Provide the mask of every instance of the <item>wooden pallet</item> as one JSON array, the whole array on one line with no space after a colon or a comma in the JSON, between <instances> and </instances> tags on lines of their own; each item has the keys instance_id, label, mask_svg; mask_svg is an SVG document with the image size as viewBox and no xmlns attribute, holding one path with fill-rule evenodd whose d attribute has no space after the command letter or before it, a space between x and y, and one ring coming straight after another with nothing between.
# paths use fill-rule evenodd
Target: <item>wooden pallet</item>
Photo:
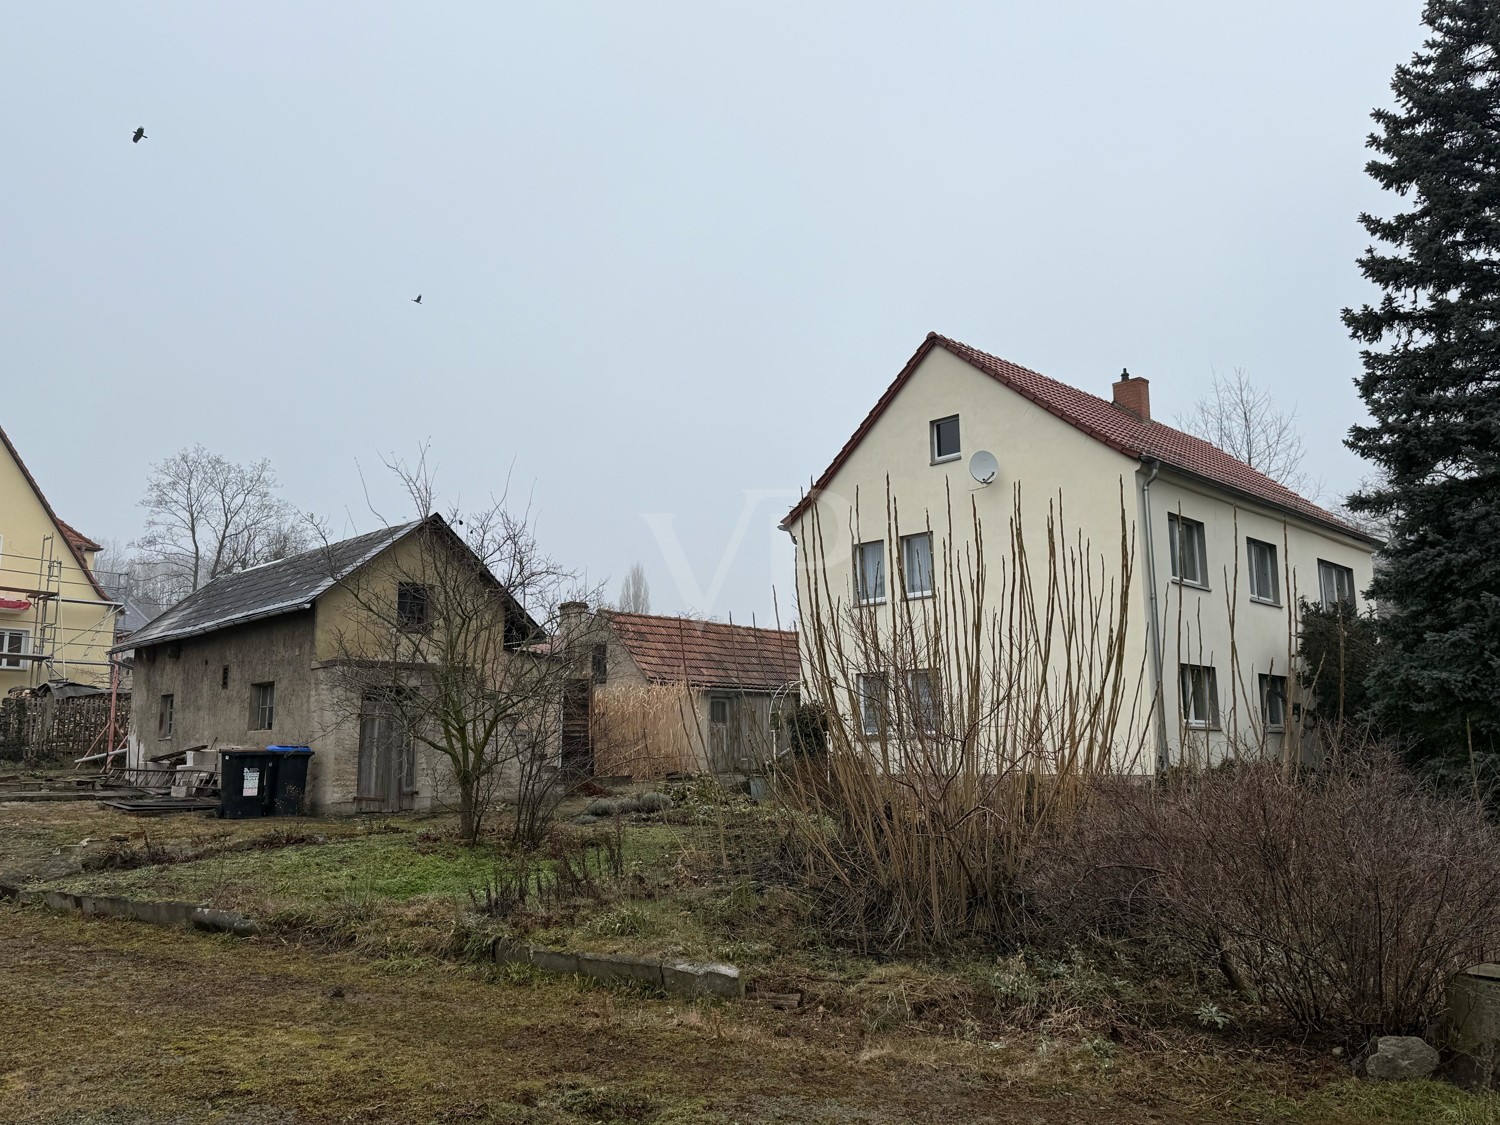
<instances>
[{"instance_id":1,"label":"wooden pallet","mask_svg":"<svg viewBox=\"0 0 1500 1125\"><path fill-rule=\"evenodd\" d=\"M163 797L108 800L99 801L102 806L114 808L135 816L155 816L179 813L209 811L217 810L220 804L219 800L193 797L177 798Z\"/></svg>"}]
</instances>

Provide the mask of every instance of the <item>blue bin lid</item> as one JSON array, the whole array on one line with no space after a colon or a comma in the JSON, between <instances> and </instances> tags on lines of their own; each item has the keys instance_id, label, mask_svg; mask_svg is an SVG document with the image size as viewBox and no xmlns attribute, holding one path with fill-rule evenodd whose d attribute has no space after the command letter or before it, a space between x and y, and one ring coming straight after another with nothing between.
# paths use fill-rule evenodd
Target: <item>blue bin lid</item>
<instances>
[{"instance_id":1,"label":"blue bin lid","mask_svg":"<svg viewBox=\"0 0 1500 1125\"><path fill-rule=\"evenodd\" d=\"M300 753L311 754L312 750L306 746L274 745L266 746L266 752L293 753Z\"/></svg>"}]
</instances>

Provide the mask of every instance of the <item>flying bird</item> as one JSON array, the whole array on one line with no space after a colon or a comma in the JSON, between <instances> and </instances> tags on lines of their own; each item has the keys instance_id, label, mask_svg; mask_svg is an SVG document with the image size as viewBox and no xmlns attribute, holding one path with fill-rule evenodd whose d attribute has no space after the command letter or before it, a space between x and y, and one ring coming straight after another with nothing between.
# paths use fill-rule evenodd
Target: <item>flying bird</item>
<instances>
[{"instance_id":1,"label":"flying bird","mask_svg":"<svg viewBox=\"0 0 1500 1125\"><path fill-rule=\"evenodd\" d=\"M132 142L137 143L142 139L147 138L143 127L138 127L132 137Z\"/></svg>"},{"instance_id":2,"label":"flying bird","mask_svg":"<svg viewBox=\"0 0 1500 1125\"><path fill-rule=\"evenodd\" d=\"M418 296L412 299L413 303L421 304L422 300L422 296L420 293Z\"/></svg>"}]
</instances>

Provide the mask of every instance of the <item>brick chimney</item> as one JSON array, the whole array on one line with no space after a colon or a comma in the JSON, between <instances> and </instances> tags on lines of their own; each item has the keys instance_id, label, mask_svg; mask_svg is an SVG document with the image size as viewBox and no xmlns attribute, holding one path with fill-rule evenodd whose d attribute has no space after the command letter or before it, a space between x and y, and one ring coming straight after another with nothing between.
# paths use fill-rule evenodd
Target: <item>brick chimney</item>
<instances>
[{"instance_id":1,"label":"brick chimney","mask_svg":"<svg viewBox=\"0 0 1500 1125\"><path fill-rule=\"evenodd\" d=\"M1132 413L1144 421L1150 421L1149 379L1132 377L1127 370L1122 370L1121 377L1112 386L1114 404Z\"/></svg>"}]
</instances>

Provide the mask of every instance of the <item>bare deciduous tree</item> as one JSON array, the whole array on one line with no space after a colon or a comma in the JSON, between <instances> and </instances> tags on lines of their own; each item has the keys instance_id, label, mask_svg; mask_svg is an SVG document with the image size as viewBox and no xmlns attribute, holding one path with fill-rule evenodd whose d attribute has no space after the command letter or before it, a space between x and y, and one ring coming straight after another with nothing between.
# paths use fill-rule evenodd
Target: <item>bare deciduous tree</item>
<instances>
[{"instance_id":1,"label":"bare deciduous tree","mask_svg":"<svg viewBox=\"0 0 1500 1125\"><path fill-rule=\"evenodd\" d=\"M176 601L221 575L295 554L309 546L309 532L293 510L277 495L278 481L267 459L245 465L237 464L197 444L153 465L141 506L148 510L145 534L134 544L143 560L165 578Z\"/></svg>"},{"instance_id":2,"label":"bare deciduous tree","mask_svg":"<svg viewBox=\"0 0 1500 1125\"><path fill-rule=\"evenodd\" d=\"M1296 424L1296 413L1280 411L1269 391L1252 383L1243 369L1236 368L1230 377L1222 377L1215 371L1209 393L1197 401L1189 414L1176 419L1180 428L1211 443L1253 468L1296 492L1305 494L1311 484L1301 468L1305 452L1302 438Z\"/></svg>"},{"instance_id":3,"label":"bare deciduous tree","mask_svg":"<svg viewBox=\"0 0 1500 1125\"><path fill-rule=\"evenodd\" d=\"M650 591L643 565L637 562L630 567L622 584L618 607L623 612L645 614L650 613Z\"/></svg>"},{"instance_id":4,"label":"bare deciduous tree","mask_svg":"<svg viewBox=\"0 0 1500 1125\"><path fill-rule=\"evenodd\" d=\"M392 459L386 466L399 476L421 518L391 551L338 582L350 601L333 643L343 721L356 721L374 700L414 747L425 748L442 775L433 777L437 796L457 809L463 840L476 843L498 801L511 799L517 808L511 837L523 846L537 843L564 788L557 764L557 709L572 668L546 641L556 634L563 595L575 587L577 578L539 548L528 512L510 512L503 496L482 510L437 515L434 486L423 456L414 467Z\"/></svg>"}]
</instances>

